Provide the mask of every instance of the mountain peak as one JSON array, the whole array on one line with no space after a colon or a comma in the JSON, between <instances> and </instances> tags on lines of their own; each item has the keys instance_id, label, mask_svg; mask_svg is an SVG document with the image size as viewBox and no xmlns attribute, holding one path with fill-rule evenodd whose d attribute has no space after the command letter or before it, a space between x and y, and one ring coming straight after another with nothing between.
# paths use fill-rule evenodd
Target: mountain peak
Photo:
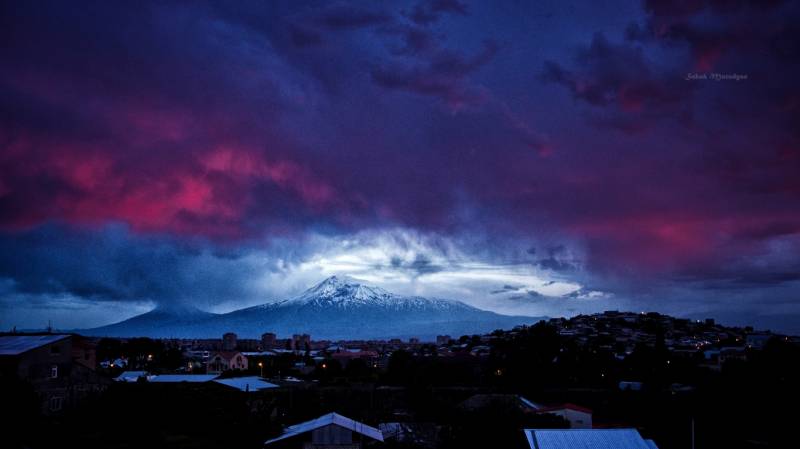
<instances>
[{"instance_id":1,"label":"mountain peak","mask_svg":"<svg viewBox=\"0 0 800 449\"><path fill-rule=\"evenodd\" d=\"M334 296L365 296L388 295L389 293L378 287L366 285L360 280L348 276L336 275L327 278L313 287L307 290L303 296L310 294L323 297Z\"/></svg>"},{"instance_id":2,"label":"mountain peak","mask_svg":"<svg viewBox=\"0 0 800 449\"><path fill-rule=\"evenodd\" d=\"M192 305L180 302L173 303L158 303L155 308L150 312L168 315L197 315L208 314L208 313Z\"/></svg>"},{"instance_id":3,"label":"mountain peak","mask_svg":"<svg viewBox=\"0 0 800 449\"><path fill-rule=\"evenodd\" d=\"M327 285L339 285L345 283L351 282L355 282L354 278L344 275L333 275L323 280L316 286Z\"/></svg>"},{"instance_id":4,"label":"mountain peak","mask_svg":"<svg viewBox=\"0 0 800 449\"><path fill-rule=\"evenodd\" d=\"M325 279L309 289L309 291L324 288L338 288L346 286L360 286L364 285L364 282L355 278L345 275L334 275Z\"/></svg>"}]
</instances>

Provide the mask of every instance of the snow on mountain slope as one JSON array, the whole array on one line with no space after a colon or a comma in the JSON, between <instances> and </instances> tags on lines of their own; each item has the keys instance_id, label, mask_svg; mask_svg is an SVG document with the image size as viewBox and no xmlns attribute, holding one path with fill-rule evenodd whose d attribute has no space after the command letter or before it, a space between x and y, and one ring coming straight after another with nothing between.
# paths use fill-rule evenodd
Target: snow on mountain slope
<instances>
[{"instance_id":1,"label":"snow on mountain slope","mask_svg":"<svg viewBox=\"0 0 800 449\"><path fill-rule=\"evenodd\" d=\"M290 299L237 310L226 314L182 313L173 314L168 311L153 311L116 324L86 331L89 335L172 337L178 336L190 338L217 337L228 331L236 332L241 338L258 338L263 332L274 332L284 338L296 333L309 333L316 339L367 339L417 337L430 340L440 333L456 336L488 332L500 328L509 328L521 324L532 324L540 318L501 315L473 307L458 301L397 295L378 287L366 285L349 277L333 276Z\"/></svg>"},{"instance_id":2,"label":"snow on mountain slope","mask_svg":"<svg viewBox=\"0 0 800 449\"><path fill-rule=\"evenodd\" d=\"M279 303L283 306L313 305L323 307L354 308L369 306L374 307L383 307L397 310L401 309L432 308L448 310L456 308L469 309L477 311L478 309L456 301L440 299L432 299L416 296L402 296L391 293L379 287L365 285L352 278L340 276L332 276L296 297Z\"/></svg>"}]
</instances>

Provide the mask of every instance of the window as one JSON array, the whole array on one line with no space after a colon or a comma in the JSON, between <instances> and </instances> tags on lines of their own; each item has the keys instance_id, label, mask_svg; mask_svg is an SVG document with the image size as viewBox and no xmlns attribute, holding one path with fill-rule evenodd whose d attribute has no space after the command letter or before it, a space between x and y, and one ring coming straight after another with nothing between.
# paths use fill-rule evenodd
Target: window
<instances>
[{"instance_id":1,"label":"window","mask_svg":"<svg viewBox=\"0 0 800 449\"><path fill-rule=\"evenodd\" d=\"M58 366L56 365L52 365L51 368L50 373L50 377L53 379L58 378Z\"/></svg>"},{"instance_id":2,"label":"window","mask_svg":"<svg viewBox=\"0 0 800 449\"><path fill-rule=\"evenodd\" d=\"M51 411L59 411L62 409L63 405L63 397L59 396L54 396L50 398L49 405Z\"/></svg>"}]
</instances>

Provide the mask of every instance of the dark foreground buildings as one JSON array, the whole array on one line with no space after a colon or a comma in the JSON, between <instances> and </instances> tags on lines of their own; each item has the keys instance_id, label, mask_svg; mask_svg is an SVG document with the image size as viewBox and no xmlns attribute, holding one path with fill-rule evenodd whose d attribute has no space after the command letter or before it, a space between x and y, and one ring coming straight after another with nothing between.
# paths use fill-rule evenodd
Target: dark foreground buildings
<instances>
[{"instance_id":1,"label":"dark foreground buildings","mask_svg":"<svg viewBox=\"0 0 800 449\"><path fill-rule=\"evenodd\" d=\"M35 396L43 414L57 413L66 408L76 405L88 397L105 390L111 380L96 374L92 366L95 362L94 352L89 343L80 337L71 335L45 334L41 335L0 335L0 381L4 385L18 385L18 389L25 389Z\"/></svg>"}]
</instances>

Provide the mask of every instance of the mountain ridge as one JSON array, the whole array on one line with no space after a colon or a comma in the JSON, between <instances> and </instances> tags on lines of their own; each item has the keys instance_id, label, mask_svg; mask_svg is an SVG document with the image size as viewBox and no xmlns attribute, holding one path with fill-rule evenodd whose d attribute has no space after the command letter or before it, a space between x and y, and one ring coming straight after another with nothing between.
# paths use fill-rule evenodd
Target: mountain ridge
<instances>
[{"instance_id":1,"label":"mountain ridge","mask_svg":"<svg viewBox=\"0 0 800 449\"><path fill-rule=\"evenodd\" d=\"M481 333L522 324L531 324L542 317L510 316L479 309L456 300L398 295L345 276L331 276L300 294L284 300L244 308L221 314L200 311L171 313L169 308L159 308L117 323L81 331L88 335L119 337L146 336L154 337L215 338L226 332L235 332L242 338L259 338L263 332L273 332L283 337L299 333L307 333L318 339L368 339L416 337L430 340L438 334L460 335Z\"/></svg>"}]
</instances>

